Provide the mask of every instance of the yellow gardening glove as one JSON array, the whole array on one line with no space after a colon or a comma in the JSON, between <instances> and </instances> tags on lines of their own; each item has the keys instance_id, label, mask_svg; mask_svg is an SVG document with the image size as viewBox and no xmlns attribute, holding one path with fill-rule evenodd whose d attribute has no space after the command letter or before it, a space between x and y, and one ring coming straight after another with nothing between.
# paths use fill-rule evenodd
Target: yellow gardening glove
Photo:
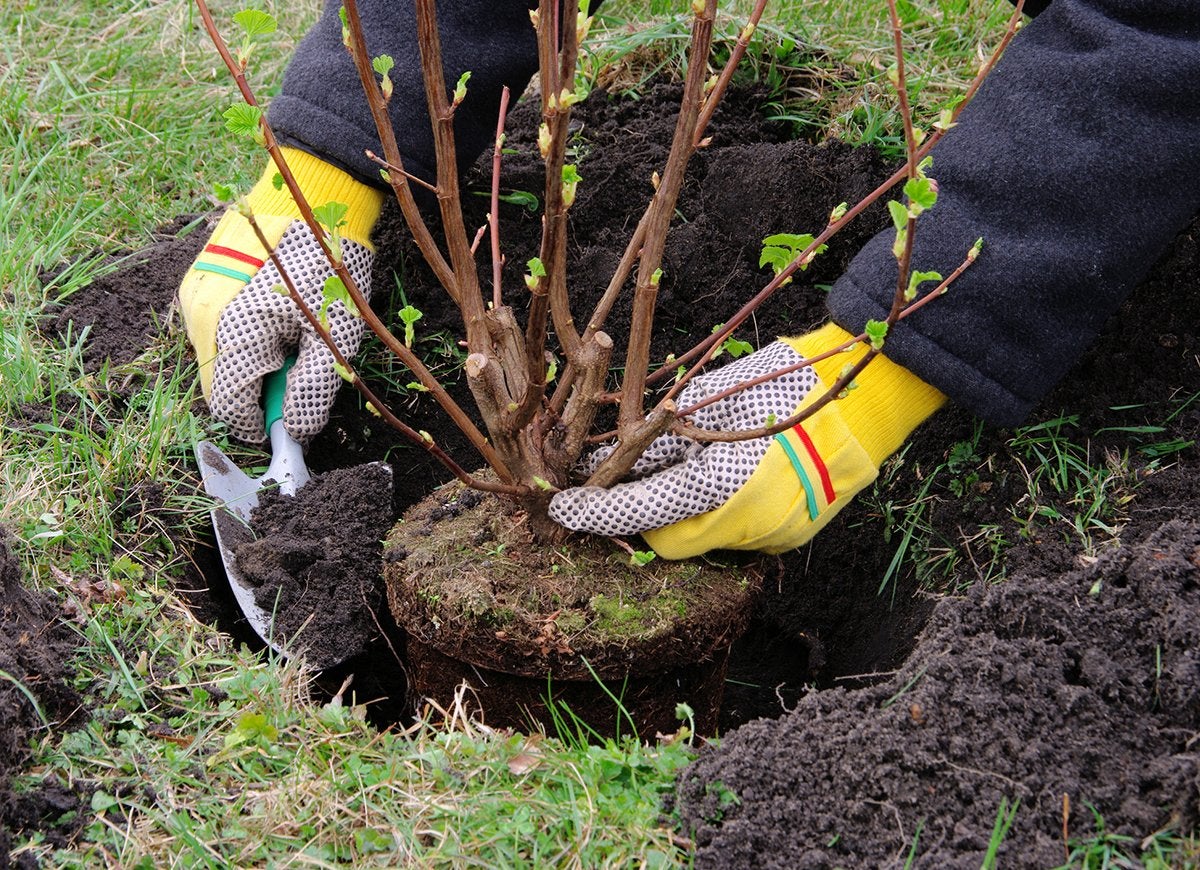
<instances>
[{"instance_id":1,"label":"yellow gardening glove","mask_svg":"<svg viewBox=\"0 0 1200 870\"><path fill-rule=\"evenodd\" d=\"M740 549L778 553L800 546L818 532L855 494L874 480L881 462L901 445L912 429L944 403L946 397L907 370L882 357L869 364L846 399L831 402L794 428L773 437L733 442L698 442L668 433L653 442L632 470L634 480L606 489L581 487L557 493L551 503L550 516L569 529L607 535L642 534L652 549L663 558L687 558L715 549ZM691 419L701 429L735 431L764 427L770 419L784 419L821 396L847 362L866 352L862 347L854 356L840 355L748 389L701 409ZM695 378L681 393L677 402L681 409L735 385L812 357L852 337L833 324L805 336L777 341L712 373ZM607 454L601 451L589 463L592 467Z\"/></svg>"},{"instance_id":2,"label":"yellow gardening glove","mask_svg":"<svg viewBox=\"0 0 1200 870\"><path fill-rule=\"evenodd\" d=\"M232 209L221 218L208 243L183 280L179 292L181 312L199 363L202 389L214 416L227 423L235 437L257 444L265 439L260 398L262 377L280 368L288 354L297 353L297 360L289 374L283 409L284 424L293 437L305 443L327 423L330 407L341 380L333 369L334 357L291 299L274 292L284 281L245 218ZM283 154L305 196L314 207L337 201L349 207L341 230L344 261L362 292L369 297L373 251L368 237L382 207L383 194L306 152L284 147ZM255 220L310 308L317 312L322 302L324 280L334 273L286 188L276 191L272 180L277 172L272 162L246 199ZM329 325L338 348L347 356L355 353L363 332L362 319L350 315L339 301L329 308Z\"/></svg>"}]
</instances>

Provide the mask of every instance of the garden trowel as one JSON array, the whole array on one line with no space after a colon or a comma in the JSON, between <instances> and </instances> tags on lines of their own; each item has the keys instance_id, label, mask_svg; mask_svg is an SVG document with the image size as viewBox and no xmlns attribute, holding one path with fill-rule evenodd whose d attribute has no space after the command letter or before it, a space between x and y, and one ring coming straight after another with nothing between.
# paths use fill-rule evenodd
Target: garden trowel
<instances>
[{"instance_id":1,"label":"garden trowel","mask_svg":"<svg viewBox=\"0 0 1200 870\"><path fill-rule=\"evenodd\" d=\"M260 492L269 487L278 489L283 495L292 495L309 481L310 475L306 466L301 445L288 434L282 419L282 407L287 373L295 359L291 356L282 368L264 378L263 405L272 452L268 469L261 478L252 478L239 469L216 445L208 441L196 442L195 452L206 492L218 502L211 510L217 545L236 601L255 632L275 651L286 654L274 636L272 614L257 603L253 589L239 574L233 552L236 534L242 528L248 529L252 512L258 505ZM338 661L309 661L320 670L335 665Z\"/></svg>"}]
</instances>

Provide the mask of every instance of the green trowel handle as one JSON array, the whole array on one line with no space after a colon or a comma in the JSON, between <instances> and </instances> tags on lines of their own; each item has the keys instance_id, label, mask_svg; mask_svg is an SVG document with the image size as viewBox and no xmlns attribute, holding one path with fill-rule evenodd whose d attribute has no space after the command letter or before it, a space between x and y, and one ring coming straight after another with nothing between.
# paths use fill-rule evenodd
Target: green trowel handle
<instances>
[{"instance_id":1,"label":"green trowel handle","mask_svg":"<svg viewBox=\"0 0 1200 870\"><path fill-rule=\"evenodd\" d=\"M262 402L264 413L264 430L269 433L274 422L282 418L283 412L283 404L287 383L287 374L296 361L296 357L293 353L287 357L281 368L265 376L263 383Z\"/></svg>"}]
</instances>

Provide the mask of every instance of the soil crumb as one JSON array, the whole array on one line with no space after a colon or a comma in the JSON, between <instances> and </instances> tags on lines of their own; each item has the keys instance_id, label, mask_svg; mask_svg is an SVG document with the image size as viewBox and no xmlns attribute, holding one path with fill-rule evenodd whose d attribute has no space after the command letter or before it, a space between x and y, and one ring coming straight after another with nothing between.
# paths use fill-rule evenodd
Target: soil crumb
<instances>
[{"instance_id":1,"label":"soil crumb","mask_svg":"<svg viewBox=\"0 0 1200 870\"><path fill-rule=\"evenodd\" d=\"M367 464L316 475L292 497L273 491L263 493L250 521L254 537L234 546L235 565L242 580L254 588L255 600L264 611L274 614L274 637L283 639L283 645L299 647L313 663L336 663L359 654L380 631L376 615L382 601L380 558L384 536L394 520L391 508L391 472L385 465Z\"/></svg>"},{"instance_id":2,"label":"soil crumb","mask_svg":"<svg viewBox=\"0 0 1200 870\"><path fill-rule=\"evenodd\" d=\"M36 788L13 791L9 776L28 760L30 742L39 731L67 726L82 710L80 697L69 683L71 673L68 663L76 648L76 634L62 621L60 608L53 599L23 587L18 563L10 549L8 533L0 529L0 867L10 866L10 850L15 840L41 830L49 842L65 846L79 827L73 820L81 805L75 791L51 780Z\"/></svg>"},{"instance_id":3,"label":"soil crumb","mask_svg":"<svg viewBox=\"0 0 1200 870\"><path fill-rule=\"evenodd\" d=\"M1112 552L1089 568L1054 576L1018 575L999 585L978 584L965 598L941 601L911 656L889 681L867 689L822 691L807 695L788 716L746 724L686 771L679 785L677 805L685 832L696 838L698 867L903 867L915 841L916 867L980 867L1002 802L1019 803L998 866L1047 867L1063 864L1063 795L1069 798L1068 838L1086 838L1097 831L1093 807L1111 833L1133 837L1133 844L1166 825L1186 832L1197 822L1200 751L1192 741L1200 725L1200 523L1174 521L1143 543Z\"/></svg>"}]
</instances>

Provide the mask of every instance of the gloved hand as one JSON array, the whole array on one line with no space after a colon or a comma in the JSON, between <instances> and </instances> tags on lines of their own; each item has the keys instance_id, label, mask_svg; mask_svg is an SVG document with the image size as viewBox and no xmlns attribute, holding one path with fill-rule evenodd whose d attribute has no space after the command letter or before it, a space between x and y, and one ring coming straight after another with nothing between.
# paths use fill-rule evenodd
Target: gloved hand
<instances>
[{"instance_id":1,"label":"gloved hand","mask_svg":"<svg viewBox=\"0 0 1200 870\"><path fill-rule=\"evenodd\" d=\"M289 296L275 292L284 282L245 218L232 209L225 214L179 288L180 306L190 340L199 359L202 390L213 414L228 424L234 437L256 444L265 441L261 403L262 377L281 367L288 354L295 352L298 359L288 375L282 415L287 430L298 441L307 442L327 424L330 408L341 380L334 370L334 356ZM347 205L346 225L341 227L343 260L362 292L369 298L373 255L368 236L381 210L383 194L309 154L285 147L284 155L310 205L317 207L333 201ZM333 273L319 244L303 221L287 189L276 190L272 182L276 170L271 163L247 198L251 212L308 306L317 314L323 302L323 283ZM355 354L365 326L360 318L350 314L341 302L334 302L328 313L329 328L339 349L346 357Z\"/></svg>"},{"instance_id":2,"label":"gloved hand","mask_svg":"<svg viewBox=\"0 0 1200 870\"><path fill-rule=\"evenodd\" d=\"M818 532L853 496L876 478L881 460L895 450L914 427L945 401L944 395L882 356L866 368L850 398L831 402L798 425L775 436L734 442L699 442L669 433L657 438L631 471L633 479L610 488L580 487L557 493L550 503L550 517L569 529L607 535L641 534L658 555L678 560L718 548L781 552L800 546ZM701 409L690 419L703 429L742 431L765 426L769 420L783 420L822 395L849 358L840 354L822 365L824 380L811 366L748 389ZM698 376L681 392L676 404L682 409L743 381L792 365L851 338L843 329L830 325L806 336L778 341L709 374ZM603 448L586 464L593 468L611 449Z\"/></svg>"}]
</instances>

